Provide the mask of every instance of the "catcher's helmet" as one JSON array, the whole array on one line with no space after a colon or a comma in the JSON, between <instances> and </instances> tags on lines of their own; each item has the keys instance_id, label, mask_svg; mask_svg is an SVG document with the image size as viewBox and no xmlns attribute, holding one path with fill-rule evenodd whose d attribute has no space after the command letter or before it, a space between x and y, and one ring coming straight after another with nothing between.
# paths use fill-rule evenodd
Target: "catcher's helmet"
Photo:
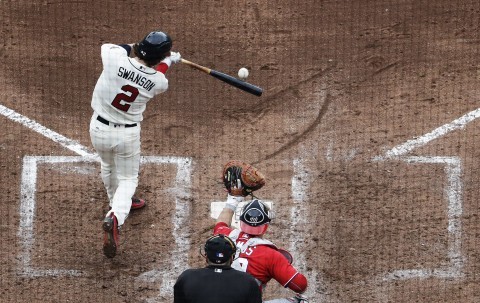
<instances>
[{"instance_id":1,"label":"catcher's helmet","mask_svg":"<svg viewBox=\"0 0 480 303\"><path fill-rule=\"evenodd\" d=\"M159 31L153 31L146 35L144 39L138 43L138 55L141 59L149 61L154 60L161 60L165 58L169 53L173 45L172 40L166 33Z\"/></svg>"},{"instance_id":2,"label":"catcher's helmet","mask_svg":"<svg viewBox=\"0 0 480 303\"><path fill-rule=\"evenodd\" d=\"M273 215L270 211L269 207L264 203L258 199L254 199L243 207L242 212L240 216L240 227L241 231L251 235L261 235L265 233L268 227L269 223L273 217Z\"/></svg>"},{"instance_id":3,"label":"catcher's helmet","mask_svg":"<svg viewBox=\"0 0 480 303\"><path fill-rule=\"evenodd\" d=\"M204 249L207 259L216 264L221 264L226 262L232 258L236 251L236 246L232 240L228 237L222 234L218 234L220 235L215 235L211 237L206 241Z\"/></svg>"}]
</instances>

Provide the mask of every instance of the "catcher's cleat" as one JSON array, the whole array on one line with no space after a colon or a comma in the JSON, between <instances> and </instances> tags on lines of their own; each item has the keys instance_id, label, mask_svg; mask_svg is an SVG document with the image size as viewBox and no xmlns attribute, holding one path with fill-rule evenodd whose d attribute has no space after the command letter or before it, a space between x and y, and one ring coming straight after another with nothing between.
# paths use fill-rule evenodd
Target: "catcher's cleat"
<instances>
[{"instance_id":1,"label":"catcher's cleat","mask_svg":"<svg viewBox=\"0 0 480 303\"><path fill-rule=\"evenodd\" d=\"M296 303L307 303L309 302L308 298L300 294L297 294L292 298L287 299L291 302Z\"/></svg>"},{"instance_id":2,"label":"catcher's cleat","mask_svg":"<svg viewBox=\"0 0 480 303\"><path fill-rule=\"evenodd\" d=\"M118 225L117 219L112 212L109 216L104 219L103 223L104 235L104 239L103 250L106 257L111 258L115 257L117 250L119 240L119 236Z\"/></svg>"},{"instance_id":3,"label":"catcher's cleat","mask_svg":"<svg viewBox=\"0 0 480 303\"><path fill-rule=\"evenodd\" d=\"M135 210L143 208L146 204L144 199L141 199L136 197L132 197L132 199L131 210Z\"/></svg>"}]
</instances>

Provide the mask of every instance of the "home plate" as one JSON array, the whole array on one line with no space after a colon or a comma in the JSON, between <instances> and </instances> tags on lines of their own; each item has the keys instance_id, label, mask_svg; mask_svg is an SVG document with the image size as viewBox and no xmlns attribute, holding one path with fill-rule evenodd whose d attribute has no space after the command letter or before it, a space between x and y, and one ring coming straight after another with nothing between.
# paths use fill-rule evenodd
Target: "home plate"
<instances>
[{"instance_id":1,"label":"home plate","mask_svg":"<svg viewBox=\"0 0 480 303\"><path fill-rule=\"evenodd\" d=\"M218 201L216 202L211 202L211 210L210 214L212 219L217 219L220 213L224 207L226 201ZM237 228L239 228L239 219L243 206L250 201L242 201L244 202L240 202L235 212L235 214L233 218L232 219L231 226ZM262 202L266 204L270 209L271 210L273 210L273 202L269 201L262 200Z\"/></svg>"}]
</instances>

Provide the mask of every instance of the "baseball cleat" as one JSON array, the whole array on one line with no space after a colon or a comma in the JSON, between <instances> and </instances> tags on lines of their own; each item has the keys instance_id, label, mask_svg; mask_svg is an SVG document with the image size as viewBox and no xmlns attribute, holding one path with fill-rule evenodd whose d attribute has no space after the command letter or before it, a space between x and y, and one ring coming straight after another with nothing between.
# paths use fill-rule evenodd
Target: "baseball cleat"
<instances>
[{"instance_id":1,"label":"baseball cleat","mask_svg":"<svg viewBox=\"0 0 480 303\"><path fill-rule=\"evenodd\" d=\"M300 294L296 294L295 297L288 299L290 302L297 303L307 303L309 302L307 298L307 297L304 296Z\"/></svg>"},{"instance_id":2,"label":"baseball cleat","mask_svg":"<svg viewBox=\"0 0 480 303\"><path fill-rule=\"evenodd\" d=\"M144 199L141 199L136 197L132 197L132 199L131 210L135 210L143 208L146 204Z\"/></svg>"},{"instance_id":3,"label":"baseball cleat","mask_svg":"<svg viewBox=\"0 0 480 303\"><path fill-rule=\"evenodd\" d=\"M118 224L117 219L113 213L106 217L103 222L104 238L103 250L106 257L111 258L115 257L117 250L119 238L118 231Z\"/></svg>"}]
</instances>

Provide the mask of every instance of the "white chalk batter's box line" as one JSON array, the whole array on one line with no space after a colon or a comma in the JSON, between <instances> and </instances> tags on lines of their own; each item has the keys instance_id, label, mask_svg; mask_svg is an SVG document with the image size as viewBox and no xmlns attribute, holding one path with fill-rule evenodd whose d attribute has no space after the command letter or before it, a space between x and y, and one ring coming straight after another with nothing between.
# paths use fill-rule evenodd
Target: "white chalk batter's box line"
<instances>
[{"instance_id":1,"label":"white chalk batter's box line","mask_svg":"<svg viewBox=\"0 0 480 303\"><path fill-rule=\"evenodd\" d=\"M404 157L399 160L411 163L440 164L445 165L445 171L449 181L445 189L448 205L448 257L450 261L450 266L430 269L413 269L395 270L385 275L384 280L401 280L405 279L434 277L453 278L462 276L463 259L461 255L461 222L460 218L462 213L462 186L459 177L462 169L461 160L455 157ZM83 274L79 271L70 269L41 269L32 267L30 263L31 259L30 252L34 242L35 195L38 163L64 163L87 162L98 162L97 158L77 156L70 157L28 156L24 158L21 187L21 196L19 234L23 248L20 254L20 273L29 276L58 276L62 275L77 276ZM191 159L185 158L159 157L142 157L142 163L169 164L174 164L178 166L176 184L190 184L186 179L190 174ZM212 202L212 214L218 212L218 208L222 202ZM175 209L184 211L188 206L183 205ZM184 222L185 218L180 215L175 217ZM176 227L182 226L181 222L177 222ZM175 262L180 262L177 254ZM181 229L175 231L181 234ZM184 246L180 249L189 249ZM181 263L187 264L187 260Z\"/></svg>"},{"instance_id":2,"label":"white chalk batter's box line","mask_svg":"<svg viewBox=\"0 0 480 303\"><path fill-rule=\"evenodd\" d=\"M462 278L464 275L463 270L464 258L461 251L462 231L462 224L461 217L463 212L462 203L463 198L461 177L462 169L462 163L460 157L442 157L438 156L434 157L420 156L402 156L395 159L409 163L444 165L444 169L447 179L447 183L445 186L444 191L447 202L447 219L448 223L447 228L448 237L447 241L447 245L449 265L437 268L405 269L392 271L382 276L381 280L401 280L414 279L418 278L422 279L434 277L439 278Z\"/></svg>"},{"instance_id":3,"label":"white chalk batter's box line","mask_svg":"<svg viewBox=\"0 0 480 303\"><path fill-rule=\"evenodd\" d=\"M20 259L19 272L31 276L44 276L77 275L82 274L78 271L72 270L44 270L31 267L29 249L34 243L33 222L35 211L35 191L37 163L45 162L92 162L98 156L77 142L47 128L33 120L14 111L0 104L0 114L9 119L31 130L36 132L66 148L76 153L82 157L25 157L22 178L21 217L21 223L19 228L20 240L24 240L22 253ZM175 215L172 220L174 237L176 245L171 255L171 263L175 265L177 271L187 267L188 258L186 253L190 247L187 229L183 228L187 222L188 211L190 198L191 178L192 162L190 158L163 157L143 157L142 162L163 163L175 163L179 166L176 179L176 184L183 184L185 189L179 189L175 198ZM162 269L161 271L153 270L140 275L138 279L143 279L160 281L160 295L170 294L177 273L172 270ZM292 190L293 196L298 198L305 195L303 186L295 186L295 175L292 179ZM294 253L299 253L299 261L304 259L303 254L293 249ZM315 290L315 278L312 283ZM296 247L291 239L291 246ZM294 160L294 167L296 162L303 162ZM307 172L300 172L301 176ZM300 208L304 207L300 202Z\"/></svg>"},{"instance_id":4,"label":"white chalk batter's box line","mask_svg":"<svg viewBox=\"0 0 480 303\"><path fill-rule=\"evenodd\" d=\"M460 177L457 173L461 171L461 161L455 157L404 157L407 153L455 130L464 128L467 124L480 117L480 109L477 109L424 135L408 141L390 150L383 156L372 159L377 160L399 159L409 162L446 164L446 172L449 182L445 190L448 198L448 207L449 257L451 266L443 268L425 269L397 270L382 276L387 280L434 277L440 277L449 278L462 276L463 260L461 253L461 222L460 217L462 210L462 185ZM73 270L54 270L37 269L30 266L30 254L28 248L32 246L34 240L33 227L37 162L93 162L95 156L86 148L75 141L65 137L10 109L0 104L0 114L11 120L39 133L80 155L82 157L25 157L22 175L21 216L19 231L20 240L23 240L23 250L20 257L21 263L18 270L22 273L31 276L80 275L80 272ZM183 179L190 184L190 166L193 162L188 158L150 157L144 157L141 161L155 163L177 163L177 160L186 160L184 168L177 171L177 181ZM186 219L186 212L180 212L182 205L189 208L189 204L176 197L176 217L173 218L174 234L187 234L180 228ZM179 264L186 268L187 263L186 258L179 258L189 247L188 241L182 241L180 237L174 237L178 247L175 251L180 252L171 261L175 264ZM171 272L166 271L160 274L161 283L160 294L164 293L173 285L174 279ZM190 194L186 191L191 187L186 185L184 197L188 198ZM292 181L292 191L294 195L299 188L294 188Z\"/></svg>"},{"instance_id":5,"label":"white chalk batter's box line","mask_svg":"<svg viewBox=\"0 0 480 303\"><path fill-rule=\"evenodd\" d=\"M23 167L21 181L20 220L18 234L22 248L19 254L19 264L17 272L21 275L32 277L51 276L78 276L84 274L83 272L71 269L42 269L31 266L31 252L35 239L34 228L35 206L35 199L38 165L44 163L90 163L99 161L98 157L70 156L26 156L23 160ZM187 234L186 228L180 228L185 225L187 218L185 214L189 213L189 202L191 180L192 158L174 157L141 157L141 164L173 164L177 166L177 172L175 180L175 188L179 190L176 195L175 200L175 213L172 218L174 227L173 233L176 239L186 238ZM171 254L172 258L171 262L176 264L182 268L186 268L188 264L188 254ZM189 250L189 243L176 241L177 246L175 251L182 252ZM165 277L165 283L172 283L167 279L173 279L172 275Z\"/></svg>"}]
</instances>

